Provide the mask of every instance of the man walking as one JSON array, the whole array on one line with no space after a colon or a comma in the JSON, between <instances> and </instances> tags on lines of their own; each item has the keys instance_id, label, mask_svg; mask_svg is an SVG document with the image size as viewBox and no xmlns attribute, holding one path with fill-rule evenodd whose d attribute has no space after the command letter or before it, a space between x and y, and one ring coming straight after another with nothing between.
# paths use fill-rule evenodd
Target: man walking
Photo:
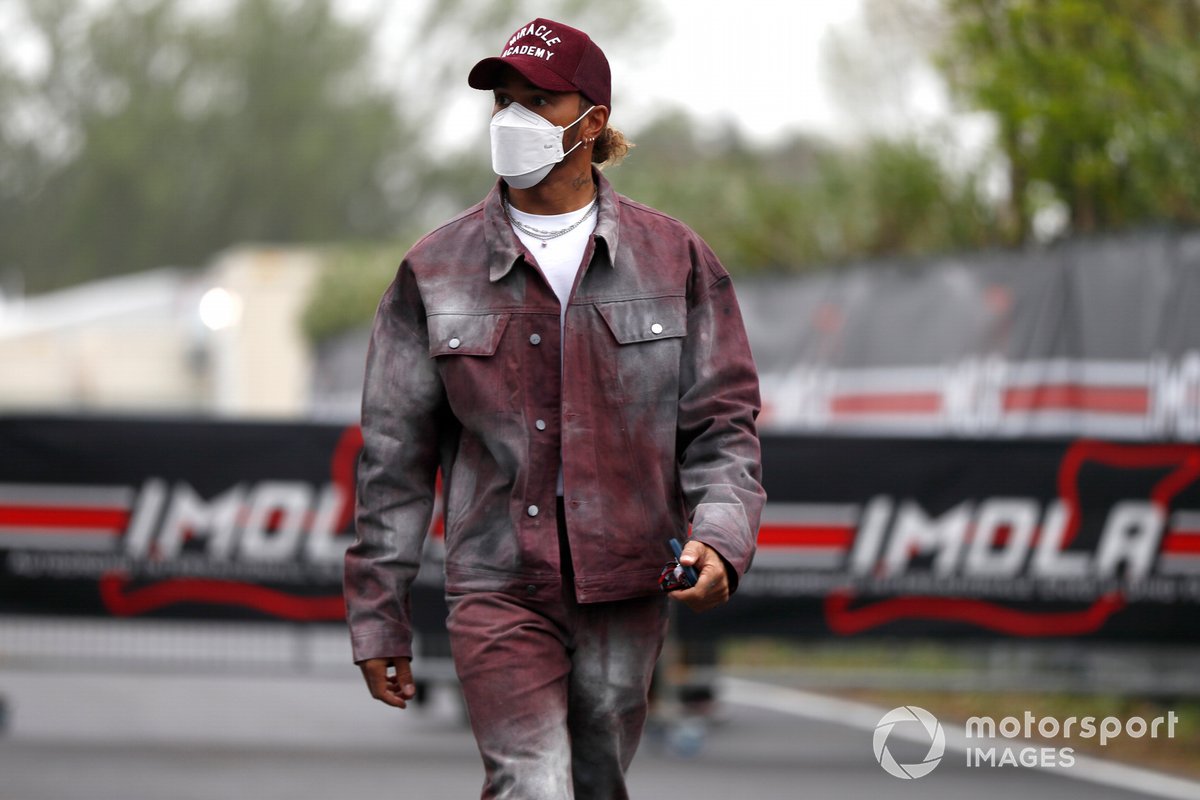
<instances>
[{"instance_id":1,"label":"man walking","mask_svg":"<svg viewBox=\"0 0 1200 800\"><path fill-rule=\"evenodd\" d=\"M761 509L757 377L729 276L709 247L684 224L617 194L595 166L620 160L629 146L608 120L612 104L608 59L585 32L538 18L506 39L500 55L476 63L467 82L492 93L491 156L499 181L483 201L427 235L409 251L379 306L373 329L363 398L364 447L359 469L356 541L346 554L345 589L354 656L374 698L403 709L413 697L409 596L434 502L436 471L443 472L448 622L453 657L486 771L483 798L625 798L624 776L642 735L651 675L664 638L668 609L659 584L671 537L687 541L679 562L699 573L695 585L671 594L697 611L725 603L752 559Z\"/></svg>"}]
</instances>

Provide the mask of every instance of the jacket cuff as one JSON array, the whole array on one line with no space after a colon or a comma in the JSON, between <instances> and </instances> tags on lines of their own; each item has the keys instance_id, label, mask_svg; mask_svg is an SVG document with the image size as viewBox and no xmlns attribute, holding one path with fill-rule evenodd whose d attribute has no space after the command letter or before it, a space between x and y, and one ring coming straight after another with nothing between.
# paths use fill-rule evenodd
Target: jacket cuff
<instances>
[{"instance_id":1,"label":"jacket cuff","mask_svg":"<svg viewBox=\"0 0 1200 800\"><path fill-rule=\"evenodd\" d=\"M727 571L731 570L731 588L735 587L750 566L755 550L755 533L751 530L743 507L737 503L709 503L698 506L692 522L692 538L713 548L726 564Z\"/></svg>"},{"instance_id":2,"label":"jacket cuff","mask_svg":"<svg viewBox=\"0 0 1200 800\"><path fill-rule=\"evenodd\" d=\"M351 635L351 642L353 661L357 663L374 658L406 658L411 659L413 654L411 632L381 629Z\"/></svg>"}]
</instances>

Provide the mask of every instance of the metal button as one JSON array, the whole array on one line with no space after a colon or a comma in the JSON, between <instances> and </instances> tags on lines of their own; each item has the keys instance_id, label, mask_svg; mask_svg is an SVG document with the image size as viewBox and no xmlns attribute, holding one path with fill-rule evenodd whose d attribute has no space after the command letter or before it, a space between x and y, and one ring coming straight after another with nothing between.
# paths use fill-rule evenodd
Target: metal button
<instances>
[{"instance_id":1,"label":"metal button","mask_svg":"<svg viewBox=\"0 0 1200 800\"><path fill-rule=\"evenodd\" d=\"M535 346L541 343L541 338L539 334L535 333L529 337L530 343Z\"/></svg>"},{"instance_id":2,"label":"metal button","mask_svg":"<svg viewBox=\"0 0 1200 800\"><path fill-rule=\"evenodd\" d=\"M663 326L659 323L656 322L651 325L651 332L656 335L661 334L663 330Z\"/></svg>"},{"instance_id":3,"label":"metal button","mask_svg":"<svg viewBox=\"0 0 1200 800\"><path fill-rule=\"evenodd\" d=\"M547 426L546 422L542 419L538 419L535 423L535 427L540 431L544 431Z\"/></svg>"},{"instance_id":4,"label":"metal button","mask_svg":"<svg viewBox=\"0 0 1200 800\"><path fill-rule=\"evenodd\" d=\"M530 584L525 587L525 590L528 595L532 595L536 594L537 590L536 585Z\"/></svg>"},{"instance_id":5,"label":"metal button","mask_svg":"<svg viewBox=\"0 0 1200 800\"><path fill-rule=\"evenodd\" d=\"M537 505L530 505L527 509L527 514L531 517L536 517L539 513L539 509Z\"/></svg>"},{"instance_id":6,"label":"metal button","mask_svg":"<svg viewBox=\"0 0 1200 800\"><path fill-rule=\"evenodd\" d=\"M461 344L461 340L456 337L449 340L448 345L451 349L457 349Z\"/></svg>"}]
</instances>

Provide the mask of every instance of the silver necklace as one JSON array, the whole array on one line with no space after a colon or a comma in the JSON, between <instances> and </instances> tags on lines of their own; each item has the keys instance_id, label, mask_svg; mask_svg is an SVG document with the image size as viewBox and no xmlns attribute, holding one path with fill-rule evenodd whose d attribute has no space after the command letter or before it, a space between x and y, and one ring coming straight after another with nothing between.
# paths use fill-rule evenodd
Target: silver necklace
<instances>
[{"instance_id":1,"label":"silver necklace","mask_svg":"<svg viewBox=\"0 0 1200 800\"><path fill-rule=\"evenodd\" d=\"M542 249L547 247L549 241L571 232L596 213L598 206L597 198L594 193L592 201L586 213L576 222L565 228L553 231L544 230L526 225L515 218L510 212L510 205L506 197L504 200L503 207L506 218L517 229L531 237L540 241Z\"/></svg>"}]
</instances>

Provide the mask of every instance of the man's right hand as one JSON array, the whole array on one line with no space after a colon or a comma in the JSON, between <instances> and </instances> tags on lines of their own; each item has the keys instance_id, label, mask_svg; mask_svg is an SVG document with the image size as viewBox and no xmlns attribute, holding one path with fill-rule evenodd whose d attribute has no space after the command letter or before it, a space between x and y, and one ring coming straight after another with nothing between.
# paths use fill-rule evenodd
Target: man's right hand
<instances>
[{"instance_id":1,"label":"man's right hand","mask_svg":"<svg viewBox=\"0 0 1200 800\"><path fill-rule=\"evenodd\" d=\"M359 665L371 695L378 700L388 705L403 709L407 707L407 702L415 698L416 690L411 671L410 659L386 657L363 660ZM395 668L394 674L388 674L391 667Z\"/></svg>"}]
</instances>

